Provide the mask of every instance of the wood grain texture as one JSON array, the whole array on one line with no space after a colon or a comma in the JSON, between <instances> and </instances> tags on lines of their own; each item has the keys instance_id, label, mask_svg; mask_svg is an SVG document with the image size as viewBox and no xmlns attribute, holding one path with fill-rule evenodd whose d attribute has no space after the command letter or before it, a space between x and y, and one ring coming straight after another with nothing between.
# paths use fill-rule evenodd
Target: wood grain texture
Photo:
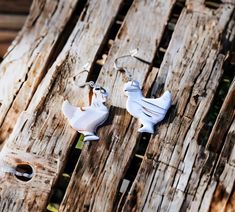
<instances>
[{"instance_id":1,"label":"wood grain texture","mask_svg":"<svg viewBox=\"0 0 235 212\"><path fill-rule=\"evenodd\" d=\"M0 67L0 141L6 141L0 153L0 211L45 211L46 205L60 174L63 170L77 135L76 131L71 128L61 111L62 102L67 99L75 106L88 106L90 91L88 87L82 88L78 86L88 80L98 78L97 83L109 91L110 115L105 125L97 131L101 141L85 143L63 200L60 206L60 211L149 211L234 211L235 187L235 155L234 80L231 85L206 145L199 139L221 79L229 47L235 37L234 5L225 0L220 4L218 9L211 9L204 6L204 0L188 0L176 24L171 24L170 29L174 30L169 46L160 49L164 36L169 33L166 29L169 25L168 20L179 16L172 13L182 3L174 0L134 0L127 14L123 18L120 12L125 0L88 0L85 5L81 1L63 0L35 0L31 8L31 12L22 30L14 42ZM140 123L125 110L126 98L122 90L125 82L124 75L114 69L113 62L117 58L136 48L140 49L137 56L144 61L124 57L119 63L129 69L134 79L138 80L145 95L153 94L160 95L166 88L173 93L173 104L166 118L156 129L156 133L149 138L146 150L136 176L120 199L118 195L123 180L128 172L143 135L137 132ZM4 166L14 167L21 163L30 165L33 170L33 178L27 182L22 181L12 174L4 172ZM105 48L108 57L98 61L103 66L100 72L95 64ZM160 51L165 53L160 68L153 67ZM64 30L72 18L76 18L76 25L71 26L71 32ZM120 30L114 36L111 31L113 24L121 24ZM63 49L58 43L60 39L70 35ZM73 13L76 5L83 7L80 15ZM110 37L115 37L109 44L111 48L107 51L106 46ZM83 71L83 66L88 63L88 71ZM0 40L6 41L4 35Z\"/></svg>"},{"instance_id":2,"label":"wood grain texture","mask_svg":"<svg viewBox=\"0 0 235 212\"><path fill-rule=\"evenodd\" d=\"M137 56L147 62L146 64L142 62L129 57L130 58L122 58L118 63L119 66L127 67L131 73L134 79L139 81L141 88L151 72L149 69L149 64L151 64L158 46L159 46L162 35L170 15L170 13L175 1L159 1L146 2L134 1L134 5L126 17L124 22L116 38L106 62L101 71L100 76L97 81L100 84L105 86L110 92L110 96L115 97L110 100L112 105L116 107L125 108L126 99L123 99L123 95L124 74L116 71L114 67L114 61L117 57L129 54L131 50L139 49ZM158 21L151 21L157 17L158 17ZM141 19L145 24L139 24Z\"/></svg>"},{"instance_id":3,"label":"wood grain texture","mask_svg":"<svg viewBox=\"0 0 235 212\"><path fill-rule=\"evenodd\" d=\"M219 114L214 125L211 133L207 143L207 148L212 151L217 153L221 151L220 150L223 144L223 139L226 135L231 124L234 118L235 108L235 97L234 99L235 93L235 80L234 80L225 99Z\"/></svg>"},{"instance_id":4,"label":"wood grain texture","mask_svg":"<svg viewBox=\"0 0 235 212\"><path fill-rule=\"evenodd\" d=\"M138 56L147 61L152 62L154 57L172 8L175 1L158 0L153 2L152 0L147 1L135 0L131 6L109 53L107 60L100 73L97 82L107 89L110 94L110 104L112 105L108 125L101 128L99 132L100 140L99 142L86 143L78 162L60 209L60 211L115 211L115 201L120 185L134 153L140 135L137 131L139 123L128 114L125 110L125 103L126 99L122 90L124 85L123 74L118 73L114 68L113 61L119 56L128 54L130 50L137 48L140 50ZM142 86L147 77L149 81L145 85L145 95L151 86L155 78L156 74L155 68L152 72L155 74L151 74L149 65L126 57L121 63L132 71L134 79L139 80ZM144 25L139 24L140 19L145 21ZM153 19L159 20L152 23Z\"/></svg>"},{"instance_id":5,"label":"wood grain texture","mask_svg":"<svg viewBox=\"0 0 235 212\"><path fill-rule=\"evenodd\" d=\"M104 41L122 2L121 0L117 0L109 2L105 0L101 1L89 0L82 16L78 21L65 47L45 76L28 107L26 111L22 113L18 120L13 132L4 146L1 152L1 162L15 167L19 161L30 164L35 170L33 179L19 188L19 181L14 176L1 172L2 175L0 188L1 204L1 209L8 208L12 211L44 211L51 189L63 167L69 150L76 136L76 132L70 127L61 111L61 107L62 103L65 98L75 105L84 105L88 104L88 90L76 85L85 82L88 73L83 71L83 67L87 62L91 64L95 61L98 52L101 45Z\"/></svg>"},{"instance_id":6,"label":"wood grain texture","mask_svg":"<svg viewBox=\"0 0 235 212\"><path fill-rule=\"evenodd\" d=\"M213 193L213 184L207 187L210 180L210 176L213 171L213 166L216 160L216 154L207 150L202 146L198 145L197 141L200 130L203 125L203 120L211 104L221 76L223 72L222 66L225 56L219 53L221 48L220 37L222 33L226 28L230 17L234 10L234 6L222 5L217 11L216 15L206 8L201 12L199 12L202 5L194 4L189 11L189 5L183 11L178 21L170 43L159 71L156 81L156 87L161 88L170 89L173 94L174 105L170 113L168 120L159 127L155 136L151 139L138 173L130 191L123 210L166 211L178 211L183 210L206 211L201 208L208 209L211 203L210 198L205 201L203 200L205 189L208 193L209 198Z\"/></svg>"},{"instance_id":7,"label":"wood grain texture","mask_svg":"<svg viewBox=\"0 0 235 212\"><path fill-rule=\"evenodd\" d=\"M31 12L23 28L8 50L8 53L0 66L0 143L3 143L8 136L12 131L18 117L21 112L26 109L37 87L47 70L47 65L51 58L51 55L54 53L55 45L70 16L75 8L77 1L69 0L71 1L50 1L43 0L39 1L34 1L31 8Z\"/></svg>"},{"instance_id":8,"label":"wood grain texture","mask_svg":"<svg viewBox=\"0 0 235 212\"><path fill-rule=\"evenodd\" d=\"M210 184L213 184L214 190L213 194L209 195L206 198L204 197L202 206L207 206L206 201L211 200L210 211L214 211L217 212L221 211L225 211L228 202L230 197L234 192L235 176L235 141L235 119L233 119L233 121L227 133L227 135L224 140L224 144L214 171ZM234 211L234 206L233 209Z\"/></svg>"}]
</instances>

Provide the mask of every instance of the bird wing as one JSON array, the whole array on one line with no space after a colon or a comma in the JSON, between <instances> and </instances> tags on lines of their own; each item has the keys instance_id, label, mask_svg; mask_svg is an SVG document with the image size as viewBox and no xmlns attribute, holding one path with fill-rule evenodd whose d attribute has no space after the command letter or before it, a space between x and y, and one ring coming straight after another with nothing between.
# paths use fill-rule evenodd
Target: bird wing
<instances>
[{"instance_id":1,"label":"bird wing","mask_svg":"<svg viewBox=\"0 0 235 212\"><path fill-rule=\"evenodd\" d=\"M152 113L157 115L161 115L166 113L166 109L162 107L158 99L152 99L146 98L142 98L140 102L141 106L142 106L143 110L146 110Z\"/></svg>"}]
</instances>

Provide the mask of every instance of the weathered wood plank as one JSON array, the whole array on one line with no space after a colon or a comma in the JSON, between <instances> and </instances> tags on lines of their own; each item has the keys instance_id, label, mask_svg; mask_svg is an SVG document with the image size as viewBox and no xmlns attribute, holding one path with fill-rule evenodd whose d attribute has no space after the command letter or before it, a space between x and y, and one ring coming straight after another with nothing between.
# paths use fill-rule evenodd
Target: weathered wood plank
<instances>
[{"instance_id":1,"label":"weathered wood plank","mask_svg":"<svg viewBox=\"0 0 235 212\"><path fill-rule=\"evenodd\" d=\"M110 51L106 62L103 67L99 76L97 82L105 87L110 94L110 101L112 105L110 113L110 119L111 125L103 127L99 130L100 142L86 143L83 149L65 196L60 209L62 211L80 211L84 210L95 211L115 211L115 199L121 182L135 150L139 137L137 130L139 123L130 116L124 109L126 100L122 90L124 84L123 75L114 70L113 62L119 56L127 54L131 50L135 48L139 49L139 57L147 61L152 62L161 38L172 8L175 2L162 0L154 1L149 0L147 1L135 0L125 18L123 23ZM154 70L155 76L149 73L149 65L129 58L123 60L123 64L133 71L133 77L139 81L143 85L145 78L149 80L145 85L145 93L148 91L152 84L156 75L155 68ZM140 24L140 20L144 21L144 24ZM152 19L159 20L153 23Z\"/></svg>"},{"instance_id":2,"label":"weathered wood plank","mask_svg":"<svg viewBox=\"0 0 235 212\"><path fill-rule=\"evenodd\" d=\"M192 200L188 205L189 210L195 209L196 210L204 211L209 209L210 205L215 205L213 202L209 204L212 200L213 194L215 190L218 185L217 181L221 181L219 179L224 169L226 163L232 152L231 151L233 148L234 142L227 139L224 139L227 133L232 121L229 117L234 117L234 108L233 98L231 98L231 94L233 97L234 87L234 82L233 82L224 101L212 131L205 150L200 154L198 154L198 158L204 163L204 165L196 163L194 165L194 169L198 169L199 175L196 177L200 179L198 186L196 182L189 184L193 185L197 190ZM233 43L235 36L235 30L234 26L235 22L232 17L230 22L229 22L225 37L226 39L226 43ZM215 204L222 205L218 198ZM224 129L226 129L226 133L220 128L222 123ZM234 186L226 186L226 189L230 190ZM192 186L188 186L188 190L192 191ZM221 132L221 135L217 134L217 130ZM218 140L215 135L220 136L220 139ZM234 180L230 179L232 184L234 183ZM222 189L220 195L223 196ZM223 121L225 119L229 120L226 122ZM214 143L218 142L217 147ZM224 196L225 200L227 197ZM231 110L230 106L233 108ZM220 120L222 120L220 125ZM226 48L229 46L225 46ZM217 195L219 194L217 191ZM234 12L233 15L234 18Z\"/></svg>"},{"instance_id":3,"label":"weathered wood plank","mask_svg":"<svg viewBox=\"0 0 235 212\"><path fill-rule=\"evenodd\" d=\"M0 29L15 30L20 30L22 27L27 17L26 15L6 15L0 14Z\"/></svg>"},{"instance_id":4,"label":"weathered wood plank","mask_svg":"<svg viewBox=\"0 0 235 212\"><path fill-rule=\"evenodd\" d=\"M174 99L174 106L167 122L159 127L157 134L151 139L137 176L133 184L127 200L123 208L125 210L168 211L177 211L187 208L190 201L194 198L195 192L195 186L198 182L198 178L204 170L198 169L199 164L205 164L205 168L212 162L215 155L205 152L197 143L198 134L203 124L203 117L205 117L210 107L221 76L223 72L222 66L225 56L219 53L221 46L219 39L222 33L225 29L231 15L234 10L234 6L223 5L217 10L216 15L206 8L200 9L204 6L199 2L192 2L188 1L187 10L184 9L177 24L156 80L156 85L159 89L163 87L172 91ZM207 178L209 174L207 170L202 179ZM193 167L196 162L197 166Z\"/></svg>"},{"instance_id":5,"label":"weathered wood plank","mask_svg":"<svg viewBox=\"0 0 235 212\"><path fill-rule=\"evenodd\" d=\"M69 125L61 112L61 105L65 97L75 105L83 105L88 104L88 89L78 88L77 83L85 82L88 74L87 72L83 72L83 67L87 62L91 64L95 62L98 51L105 40L108 32L119 10L122 0L107 1L105 0L100 1L90 0L81 17L77 23L65 47L53 65L46 74L35 94L26 111L22 113L18 120L13 132L4 146L0 154L2 163L8 163L12 166L15 167L19 161L30 164L35 169L34 176L29 183L24 183L20 188L18 180L14 176L1 172L2 176L0 186L1 205L0 209L9 208L13 211L42 211L45 207L50 191L64 165L68 151L71 146L76 135L76 133ZM71 6L66 2L66 5ZM34 188L34 182L36 187Z\"/></svg>"},{"instance_id":6,"label":"weathered wood plank","mask_svg":"<svg viewBox=\"0 0 235 212\"><path fill-rule=\"evenodd\" d=\"M229 128L235 115L235 97L234 99L235 93L235 80L234 80L224 101L223 105L219 114L214 125L211 133L207 143L207 148L212 151L215 152L219 152L222 146L223 139L225 135L226 135Z\"/></svg>"},{"instance_id":7,"label":"weathered wood plank","mask_svg":"<svg viewBox=\"0 0 235 212\"><path fill-rule=\"evenodd\" d=\"M208 210L217 212L221 211L225 211L226 206L228 202L230 195L234 192L235 178L235 162L234 164L235 158L235 153L234 155L235 149L235 119L234 119L229 130L225 139L223 148L221 152L214 172L212 176L211 175L211 180L210 185L213 185L209 193L209 189L205 190L205 194L202 200L202 202L200 207L200 211L204 211ZM210 204L207 203L209 202Z\"/></svg>"},{"instance_id":8,"label":"weathered wood plank","mask_svg":"<svg viewBox=\"0 0 235 212\"><path fill-rule=\"evenodd\" d=\"M100 84L105 85L110 92L110 96L114 96L116 97L111 99L111 104L116 107L125 108L125 101L122 94L123 92L123 73L118 72L114 69L113 64L115 59L120 56L128 54L132 50L138 48L139 50L138 56L147 62L152 63L154 53L159 45L163 32L165 28L162 26L166 25L169 18L170 12L175 1L171 2L167 1L159 1L149 2L149 1L138 3L140 2L136 1L136 8L140 3L143 9L136 9L132 7L133 13L133 18L131 15L127 16L123 24L113 45L112 50L106 63L101 71L102 77L99 77L97 82ZM149 64L141 62L132 58L123 58L122 61L119 61L119 65L123 64L122 65L130 70L132 75L134 79L139 81L141 87L142 87L149 73ZM153 17L155 12L155 17L158 16L159 18L158 22L151 21L155 18ZM144 24L139 27L137 27L142 20ZM158 31L154 31L153 27L158 27ZM138 19L135 23L132 19ZM146 12L150 15L145 16ZM143 10L148 7L146 11ZM133 39L133 37L137 37Z\"/></svg>"},{"instance_id":9,"label":"weathered wood plank","mask_svg":"<svg viewBox=\"0 0 235 212\"><path fill-rule=\"evenodd\" d=\"M57 1L49 1L43 0L41 1L34 1L31 10L31 12L23 28L11 46L7 55L0 66L0 143L4 142L11 132L16 122L17 118L22 111L26 109L39 83L47 70L47 64L50 62L51 56L54 53L55 45L70 16L75 8L77 1L67 1L63 0Z\"/></svg>"},{"instance_id":10,"label":"weathered wood plank","mask_svg":"<svg viewBox=\"0 0 235 212\"><path fill-rule=\"evenodd\" d=\"M235 85L234 80L223 103L220 111L212 131L208 142L207 148L215 153L219 154L218 161L215 169L212 175L210 184L214 184L212 192L208 193L205 189L202 191L208 194L202 199L202 203L200 209L202 211L209 208L210 205L210 211L224 211L227 205L230 196L233 191L235 182L234 156L235 146L235 138L234 129L235 125L234 114L234 91ZM209 180L204 181L205 186ZM208 200L210 200L212 204L208 204ZM221 135L217 133L221 131ZM216 139L219 135L220 139ZM194 204L192 208L195 208L195 204ZM223 127L226 131L224 133ZM232 205L230 208L232 207L235 209ZM217 142L217 145L214 144ZM227 120L226 122L223 120Z\"/></svg>"}]
</instances>

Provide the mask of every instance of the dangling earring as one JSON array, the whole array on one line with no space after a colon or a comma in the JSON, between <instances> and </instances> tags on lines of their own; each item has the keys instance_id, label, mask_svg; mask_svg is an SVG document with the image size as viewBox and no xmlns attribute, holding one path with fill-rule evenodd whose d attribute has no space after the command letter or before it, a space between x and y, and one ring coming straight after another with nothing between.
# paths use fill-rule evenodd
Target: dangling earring
<instances>
[{"instance_id":1,"label":"dangling earring","mask_svg":"<svg viewBox=\"0 0 235 212\"><path fill-rule=\"evenodd\" d=\"M163 120L167 112L171 105L172 100L172 96L170 92L169 91L165 91L161 97L155 99L151 98L145 98L142 93L139 85L139 81L133 80L132 76L129 71L125 68L123 67L119 67L117 64L118 60L125 57L132 57L141 61L143 61L135 56L136 52L136 50L133 54L125 55L120 57L115 60L114 65L117 70L125 73L125 74L128 78L128 82L124 84L124 92L127 97L126 108L129 113L133 116L139 120L142 125L142 127L137 131L140 132L154 133L154 126L158 123Z\"/></svg>"},{"instance_id":2,"label":"dangling earring","mask_svg":"<svg viewBox=\"0 0 235 212\"><path fill-rule=\"evenodd\" d=\"M65 100L62 105L62 111L65 116L68 120L71 126L80 133L84 134L84 141L86 141L99 140L99 136L95 135L96 128L105 122L108 117L109 111L109 110L105 105L104 103L106 102L108 95L107 91L103 88L95 84L95 83L91 81L79 86L82 87L89 85L92 89L92 93L90 105L86 107L76 107L70 104L68 100Z\"/></svg>"}]
</instances>

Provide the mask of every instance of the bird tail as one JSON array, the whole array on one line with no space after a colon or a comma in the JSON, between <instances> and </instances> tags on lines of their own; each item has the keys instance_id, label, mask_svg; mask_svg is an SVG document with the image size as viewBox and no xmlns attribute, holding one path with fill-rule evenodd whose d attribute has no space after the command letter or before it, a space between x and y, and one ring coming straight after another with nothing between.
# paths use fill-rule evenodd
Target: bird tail
<instances>
[{"instance_id":1,"label":"bird tail","mask_svg":"<svg viewBox=\"0 0 235 212\"><path fill-rule=\"evenodd\" d=\"M167 90L167 92L166 90L160 98L162 98L164 102L164 104L167 109L171 106L172 102L172 97L171 93Z\"/></svg>"},{"instance_id":2,"label":"bird tail","mask_svg":"<svg viewBox=\"0 0 235 212\"><path fill-rule=\"evenodd\" d=\"M73 117L75 112L76 112L76 109L67 101L69 100L65 100L62 105L62 111L66 118L71 119Z\"/></svg>"}]
</instances>

